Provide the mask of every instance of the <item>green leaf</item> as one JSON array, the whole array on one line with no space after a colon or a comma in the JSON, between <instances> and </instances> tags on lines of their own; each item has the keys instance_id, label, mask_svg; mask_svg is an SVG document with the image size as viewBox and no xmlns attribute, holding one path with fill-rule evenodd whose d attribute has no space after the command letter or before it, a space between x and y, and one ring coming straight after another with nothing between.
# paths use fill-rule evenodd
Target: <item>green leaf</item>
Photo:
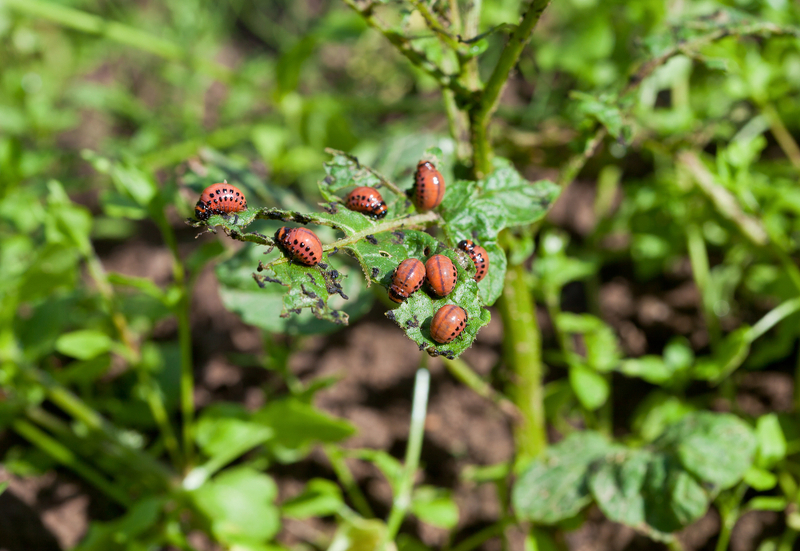
<instances>
[{"instance_id":1,"label":"green leaf","mask_svg":"<svg viewBox=\"0 0 800 551\"><path fill-rule=\"evenodd\" d=\"M216 403L203 410L197 422L195 430L195 437L201 450L213 460L221 461L225 464L252 448L268 440L274 435L274 431L269 427L249 419L250 415L245 409L238 404L230 403Z\"/></svg>"},{"instance_id":2,"label":"green leaf","mask_svg":"<svg viewBox=\"0 0 800 551\"><path fill-rule=\"evenodd\" d=\"M560 193L560 188L551 182L545 180L532 183L524 179L506 159L494 158L495 171L485 179L475 182L460 180L448 184L446 195L440 207L440 212L445 222L445 231L454 245L462 239L471 239L486 248L490 263L489 273L479 284L481 297L486 305L492 305L502 293L506 264L505 254L495 245L499 232L506 227L530 224L542 218Z\"/></svg>"},{"instance_id":3,"label":"green leaf","mask_svg":"<svg viewBox=\"0 0 800 551\"><path fill-rule=\"evenodd\" d=\"M314 478L308 482L302 493L295 497L284 502L281 507L282 513L286 516L293 518L300 519L333 515L340 511L345 505L339 485L326 479Z\"/></svg>"},{"instance_id":4,"label":"green leaf","mask_svg":"<svg viewBox=\"0 0 800 551\"><path fill-rule=\"evenodd\" d=\"M45 221L46 240L51 243L60 243L65 241L73 246L84 255L88 255L91 250L90 236L92 223L92 217L87 209L72 202L59 182L52 180L48 183L48 215Z\"/></svg>"},{"instance_id":5,"label":"green leaf","mask_svg":"<svg viewBox=\"0 0 800 551\"><path fill-rule=\"evenodd\" d=\"M332 417L295 398L288 398L273 401L257 412L253 414L252 420L267 426L276 434L271 442L290 449L296 449L304 447L316 442L337 442L353 434L355 430L353 426L345 420Z\"/></svg>"},{"instance_id":6,"label":"green leaf","mask_svg":"<svg viewBox=\"0 0 800 551\"><path fill-rule=\"evenodd\" d=\"M634 527L638 527L645 522L645 500L642 492L647 474L649 464L653 458L652 454L645 450L631 450L611 454L601 463L596 468L589 476L588 485L600 509L610 520Z\"/></svg>"},{"instance_id":7,"label":"green leaf","mask_svg":"<svg viewBox=\"0 0 800 551\"><path fill-rule=\"evenodd\" d=\"M249 467L236 467L225 471L199 488L190 493L198 509L204 513L210 524L214 536L224 543L234 544L238 541L248 541L263 542L276 535L280 527L278 508L273 504L277 494L277 486L270 477Z\"/></svg>"},{"instance_id":8,"label":"green leaf","mask_svg":"<svg viewBox=\"0 0 800 551\"><path fill-rule=\"evenodd\" d=\"M606 455L612 448L605 438L596 432L586 431L572 434L559 443L547 449L543 457L534 460L521 474L512 491L512 501L517 514L522 519L548 524L552 524L572 517L591 501L587 484L587 478L589 467L594 461Z\"/></svg>"},{"instance_id":9,"label":"green leaf","mask_svg":"<svg viewBox=\"0 0 800 551\"><path fill-rule=\"evenodd\" d=\"M104 333L99 331L86 329L64 334L59 337L55 344L56 350L62 354L76 358L80 360L88 360L110 351L114 344L111 338Z\"/></svg>"},{"instance_id":10,"label":"green leaf","mask_svg":"<svg viewBox=\"0 0 800 551\"><path fill-rule=\"evenodd\" d=\"M244 322L272 332L294 334L318 334L337 330L342 326L317 317L307 308L299 314L282 316L278 314L286 308L285 295L286 287L268 282L261 289L254 279L254 269L263 258L263 250L259 247L251 245L242 248L230 259L217 265L216 272L220 285L220 296L226 308L240 316ZM348 266L341 268L341 276L335 279L343 285L342 293L354 300L346 301L337 293L331 296L326 285L324 290L312 286L305 272L298 272L300 281L298 289L313 292L315 288L321 297L311 306L324 318L338 315L340 320L349 320L350 316L359 317L367 312L373 301L372 293L363 293L364 286L359 273ZM319 300L325 301L324 307L320 309ZM289 280L295 281L294 273ZM310 299L311 295L303 295Z\"/></svg>"},{"instance_id":11,"label":"green leaf","mask_svg":"<svg viewBox=\"0 0 800 551\"><path fill-rule=\"evenodd\" d=\"M701 518L707 510L709 497L697 481L672 458L668 455L658 454L649 462L647 474L642 491L645 498L645 521L652 529L665 534L672 533Z\"/></svg>"},{"instance_id":12,"label":"green leaf","mask_svg":"<svg viewBox=\"0 0 800 551\"><path fill-rule=\"evenodd\" d=\"M771 496L757 496L750 500L746 505L746 509L751 510L757 510L783 512L788 507L789 503L785 497Z\"/></svg>"},{"instance_id":13,"label":"green leaf","mask_svg":"<svg viewBox=\"0 0 800 551\"><path fill-rule=\"evenodd\" d=\"M109 160L89 151L83 151L83 157L89 161L98 172L109 174L118 191L132 198L136 204L142 207L147 207L158 194L158 187L153 179L138 168L133 166L110 162Z\"/></svg>"},{"instance_id":14,"label":"green leaf","mask_svg":"<svg viewBox=\"0 0 800 551\"><path fill-rule=\"evenodd\" d=\"M660 356L652 355L647 355L638 358L634 358L623 360L618 368L620 372L630 377L636 377L655 384L664 384L671 380L675 370L665 362Z\"/></svg>"},{"instance_id":15,"label":"green leaf","mask_svg":"<svg viewBox=\"0 0 800 551\"><path fill-rule=\"evenodd\" d=\"M758 446L757 458L758 465L765 468L770 468L785 457L787 452L787 442L779 421L777 415L772 413L761 416L757 419L755 432Z\"/></svg>"},{"instance_id":16,"label":"green leaf","mask_svg":"<svg viewBox=\"0 0 800 551\"><path fill-rule=\"evenodd\" d=\"M696 408L686 403L682 402L679 398L659 392L654 392L639 406L633 420L633 427L646 442L653 441L662 434L669 425L673 424L689 413L693 412Z\"/></svg>"},{"instance_id":17,"label":"green leaf","mask_svg":"<svg viewBox=\"0 0 800 551\"><path fill-rule=\"evenodd\" d=\"M507 159L495 158L493 162L495 170L482 181L477 182L480 192L477 202L472 203L471 208L479 210L492 207L496 207L505 213L507 227L532 224L544 217L550 207L560 194L560 187L551 181L543 180L532 183L521 176Z\"/></svg>"},{"instance_id":18,"label":"green leaf","mask_svg":"<svg viewBox=\"0 0 800 551\"><path fill-rule=\"evenodd\" d=\"M87 535L79 545L75 547L73 551L107 551L113 549L128 549L139 544L144 540L143 535L157 524L164 504L164 499L155 497L144 497L138 501L119 519L109 522L93 522Z\"/></svg>"},{"instance_id":19,"label":"green leaf","mask_svg":"<svg viewBox=\"0 0 800 551\"><path fill-rule=\"evenodd\" d=\"M578 111L585 116L594 118L604 126L605 126L611 136L617 139L622 138L629 139L630 135L630 129L624 125L623 113L615 102L617 98L608 94L602 94L598 96L577 91L572 91L570 94L571 98L578 101Z\"/></svg>"},{"instance_id":20,"label":"green leaf","mask_svg":"<svg viewBox=\"0 0 800 551\"><path fill-rule=\"evenodd\" d=\"M570 384L578 399L584 407L591 411L596 410L606 402L610 393L610 386L607 380L603 376L594 370L579 362L571 362L569 370L569 378Z\"/></svg>"},{"instance_id":21,"label":"green leaf","mask_svg":"<svg viewBox=\"0 0 800 551\"><path fill-rule=\"evenodd\" d=\"M734 415L708 412L696 412L686 416L668 430L659 442L664 446L674 447L681 462L686 469L701 480L715 485L720 489L729 488L738 482L752 465L756 447L756 438L749 426Z\"/></svg>"},{"instance_id":22,"label":"green leaf","mask_svg":"<svg viewBox=\"0 0 800 551\"><path fill-rule=\"evenodd\" d=\"M751 341L751 332L749 326L743 326L727 335L720 345L718 350L713 356L699 358L694 368L694 376L699 379L711 381L717 383L734 371L742 364L749 354Z\"/></svg>"},{"instance_id":23,"label":"green leaf","mask_svg":"<svg viewBox=\"0 0 800 551\"><path fill-rule=\"evenodd\" d=\"M340 524L327 551L379 551L385 538L386 526L382 521L375 519L364 519L353 515L344 519ZM386 551L397 551L394 542L390 542L385 546Z\"/></svg>"},{"instance_id":24,"label":"green leaf","mask_svg":"<svg viewBox=\"0 0 800 551\"><path fill-rule=\"evenodd\" d=\"M766 491L774 488L777 484L777 477L772 473L764 469L753 466L745 473L743 478L745 483L746 483L754 489L758 491Z\"/></svg>"},{"instance_id":25,"label":"green leaf","mask_svg":"<svg viewBox=\"0 0 800 551\"><path fill-rule=\"evenodd\" d=\"M419 486L414 491L411 504L411 511L422 521L437 527L447 529L452 529L457 525L459 518L459 510L450 493L443 489L430 486Z\"/></svg>"},{"instance_id":26,"label":"green leaf","mask_svg":"<svg viewBox=\"0 0 800 551\"><path fill-rule=\"evenodd\" d=\"M429 234L409 227L429 225L438 221L436 212L413 215L413 208L405 193L351 156L337 153L325 166L327 175L319 184L320 191L329 204L320 212L309 214L271 208L249 209L231 218L212 216L207 225L222 227L225 232L245 241L271 246L274 239L258 233L243 233L244 228L258 219L328 226L345 235L337 241L323 246L323 259L317 266L309 267L287 262L283 257L264 264L256 260L253 253L243 253L218 268L218 275L223 283L221 294L226 306L240 314L246 321L277 332L286 326L268 320L276 305L276 296L257 296L243 274L243 258L247 257L259 271L253 278L270 294L278 294L268 288L278 282L289 290L282 289L282 317L309 310L319 319L347 324L348 314L331 306L328 300L337 294L344 299L348 296L342 289L341 271L331 266L337 259L330 256L341 250L356 259L368 284L377 283L388 289L393 271L402 261L412 257L423 260L436 253L448 255L458 267L458 283L453 293L442 300L423 290L388 314L420 348L432 355L457 356L472 344L480 328L489 322L490 314L481 307L494 303L502 291L506 265L505 254L496 244L497 234L508 225L529 224L542 218L561 190L554 184L544 181L531 184L517 173L508 161L497 160L497 171L481 182L454 181L448 183L446 196L440 208L446 244L440 243ZM436 311L446 304L458 304L470 315L467 328L454 342L447 344L434 343L430 337L429 324ZM356 184L378 187L389 208L389 218L377 220L342 207L343 193ZM490 263L489 275L479 283L474 282L474 266L464 254L452 247L464 238L475 239L486 248ZM427 158L439 158L440 150L432 149L423 154Z\"/></svg>"},{"instance_id":27,"label":"green leaf","mask_svg":"<svg viewBox=\"0 0 800 551\"><path fill-rule=\"evenodd\" d=\"M399 492L399 487L403 474L403 465L399 460L382 450L360 449L349 452L351 456L373 463L382 473L386 478L395 494Z\"/></svg>"}]
</instances>

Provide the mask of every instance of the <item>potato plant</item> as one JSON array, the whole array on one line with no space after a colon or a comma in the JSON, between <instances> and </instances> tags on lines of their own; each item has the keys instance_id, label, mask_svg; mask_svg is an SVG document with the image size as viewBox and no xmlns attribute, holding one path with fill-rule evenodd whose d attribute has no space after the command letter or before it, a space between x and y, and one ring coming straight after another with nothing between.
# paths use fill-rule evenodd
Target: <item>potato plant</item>
<instances>
[{"instance_id":1,"label":"potato plant","mask_svg":"<svg viewBox=\"0 0 800 551\"><path fill-rule=\"evenodd\" d=\"M779 520L761 534L760 549L792 550L800 530L797 321L799 314L798 224L800 9L790 2L501 2L332 0L319 6L239 0L220 5L192 0L127 5L84 1L0 0L0 375L1 493L13 491L15 480L55 470L80 480L103 510L73 547L81 551L215 548L252 551L292 549L369 550L479 549L498 539L504 548L560 549L597 517L629 528L648 545L682 549L695 522L705 517L718 527L705 545L727 550L742 516L772 512ZM304 337L344 332L374 309L391 320L418 358L405 451L351 447L346 441L358 428L314 405L320 392L338 382L324 377L300 380L289 361L308 344ZM496 465L470 464L454 477L467 488L491 484L499 507L492 521L466 527L451 487L421 478L432 357L500 414L513 432L513 454ZM204 270L212 267L223 306L263 338L262 352L229 360L270 374L256 405L217 396L200 403L205 330L194 321L192 297ZM444 298L422 289L398 306L386 298L393 272L401 261L443 253L458 269L455 290ZM409 198L413 169L421 159L433 161L444 176L448 190L438 208L419 213ZM194 220L194 202L208 185L226 180L247 194L246 211ZM323 259L312 267L293 262L276 243L275 230L287 226L312 228L322 240ZM446 345L431 339L431 318L444 304L457 304L469 315L464 333ZM748 377L775 374L791 388L782 405L756 406L746 400ZM493 315L502 322L496 365L480 376L469 362ZM389 214L379 220L345 208L343 198L356 185L379 189ZM315 454L324 458L332 474L305 478L298 493L280 496L280 472L301 468ZM115 245L136 246L143 238L159 244L133 272L111 267ZM389 486L384 512L351 470L355 461L370 464ZM470 238L487 250L490 268L483 281L457 243ZM333 527L292 544L289 527L312 519ZM415 522L447 534L435 547Z\"/></svg>"}]
</instances>

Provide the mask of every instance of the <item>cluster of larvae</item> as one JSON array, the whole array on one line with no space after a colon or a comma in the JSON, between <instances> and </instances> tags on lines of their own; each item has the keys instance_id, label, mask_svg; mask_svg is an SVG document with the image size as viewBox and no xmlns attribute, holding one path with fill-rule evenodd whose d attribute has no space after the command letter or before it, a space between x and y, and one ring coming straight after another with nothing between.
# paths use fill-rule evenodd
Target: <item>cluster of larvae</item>
<instances>
[{"instance_id":1,"label":"cluster of larvae","mask_svg":"<svg viewBox=\"0 0 800 551\"><path fill-rule=\"evenodd\" d=\"M425 281L439 298L449 295L456 285L458 275L456 267L446 255L436 254L429 258L424 265L419 259L409 258L400 263L393 273L389 293L390 299L399 304L421 288ZM213 215L226 215L243 211L247 206L244 194L236 187L225 182L211 185L203 191L195 207L196 218L205 221ZM307 228L280 227L275 234L275 239L281 248L296 261L308 266L315 266L322 259L322 245L315 233ZM415 175L411 198L419 211L427 211L437 207L445 196L445 184L441 174L430 161L419 161ZM440 308L434 316L431 325L431 337L438 343L449 343L459 336L466 326L468 316L464 309L455 305L447 305ZM348 208L376 219L381 219L386 216L388 209L379 192L374 188L362 186L354 189L346 196L344 203ZM463 240L457 246L470 256L476 268L475 281L481 281L487 273L489 260L485 249L469 240Z\"/></svg>"}]
</instances>

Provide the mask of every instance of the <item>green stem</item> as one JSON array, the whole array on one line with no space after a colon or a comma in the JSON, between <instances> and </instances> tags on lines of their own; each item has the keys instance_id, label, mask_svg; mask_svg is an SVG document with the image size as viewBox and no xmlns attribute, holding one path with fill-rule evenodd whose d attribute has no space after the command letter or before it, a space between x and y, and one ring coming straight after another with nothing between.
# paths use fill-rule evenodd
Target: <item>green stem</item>
<instances>
[{"instance_id":1,"label":"green stem","mask_svg":"<svg viewBox=\"0 0 800 551\"><path fill-rule=\"evenodd\" d=\"M510 37L494 69L485 86L479 102L471 111L470 120L472 127L473 161L475 176L479 179L491 172L491 147L488 142L487 127L492 114L497 107L501 92L507 81L511 70L515 66L537 23L550 0L532 0L522 20Z\"/></svg>"},{"instance_id":2,"label":"green stem","mask_svg":"<svg viewBox=\"0 0 800 551\"><path fill-rule=\"evenodd\" d=\"M345 4L358 13L370 27L378 31L404 56L413 64L435 79L441 88L450 88L459 96L466 99L472 95L471 91L463 87L458 81L458 75L451 75L447 74L421 51L417 50L406 36L388 27L373 14L374 5L369 2L364 8L360 7L355 0L344 0Z\"/></svg>"},{"instance_id":3,"label":"green stem","mask_svg":"<svg viewBox=\"0 0 800 551\"><path fill-rule=\"evenodd\" d=\"M395 497L387 522L386 534L381 549L386 549L389 542L394 540L411 504L414 479L419 463L423 440L430 381L430 372L424 368L419 368L416 374L409 437L403 469L397 495Z\"/></svg>"},{"instance_id":4,"label":"green stem","mask_svg":"<svg viewBox=\"0 0 800 551\"><path fill-rule=\"evenodd\" d=\"M704 239L700 229L696 224L689 223L686 227L687 246L695 282L701 294L704 315L710 338L711 348L715 350L720 340L721 332L718 319L714 311L711 293L709 286L710 274L707 252Z\"/></svg>"},{"instance_id":5,"label":"green stem","mask_svg":"<svg viewBox=\"0 0 800 551\"><path fill-rule=\"evenodd\" d=\"M178 324L178 334L180 354L181 373L180 378L180 398L182 421L182 437L184 465L184 473L188 473L194 463L194 416L195 412L194 397L194 376L193 371L191 327L189 318L190 302L190 290L187 282L186 273L179 254L176 237L170 224L166 217L163 204L152 204L150 208L150 215L159 228L163 239L173 257L173 280L180 293L180 297L173 308Z\"/></svg>"},{"instance_id":6,"label":"green stem","mask_svg":"<svg viewBox=\"0 0 800 551\"><path fill-rule=\"evenodd\" d=\"M607 131L605 127L601 127L590 140L588 140L582 152L575 155L567 161L567 164L562 168L557 182L560 187L565 188L572 182L585 165L588 160L596 153L600 145L607 135Z\"/></svg>"},{"instance_id":7,"label":"green stem","mask_svg":"<svg viewBox=\"0 0 800 551\"><path fill-rule=\"evenodd\" d=\"M786 127L777 111L770 102L761 106L762 112L769 122L771 132L780 146L784 153L796 169L800 169L800 148Z\"/></svg>"},{"instance_id":8,"label":"green stem","mask_svg":"<svg viewBox=\"0 0 800 551\"><path fill-rule=\"evenodd\" d=\"M740 505L748 486L742 481L737 487L720 495L717 499L717 506L720 517L720 534L715 549L717 551L727 551L732 531L740 515Z\"/></svg>"},{"instance_id":9,"label":"green stem","mask_svg":"<svg viewBox=\"0 0 800 551\"><path fill-rule=\"evenodd\" d=\"M455 52L459 52L462 48L461 44L458 41L447 29L445 29L438 19L431 11L424 0L417 0L413 4L425 20L428 27L437 34L442 42Z\"/></svg>"},{"instance_id":10,"label":"green stem","mask_svg":"<svg viewBox=\"0 0 800 551\"><path fill-rule=\"evenodd\" d=\"M95 282L107 309L121 341L128 351L140 382L146 390L148 406L162 436L163 441L173 463L177 468L182 462L178 443L167 414L165 405L157 386L148 372L140 365L141 355L139 347L132 335L125 318L116 306L113 287L110 283L106 273L93 248L86 256L87 269Z\"/></svg>"},{"instance_id":11,"label":"green stem","mask_svg":"<svg viewBox=\"0 0 800 551\"><path fill-rule=\"evenodd\" d=\"M130 498L124 490L106 479L90 465L83 462L70 450L32 424L22 419L17 419L11 425L17 433L65 466L71 469L115 501L126 507L130 506L131 502Z\"/></svg>"},{"instance_id":12,"label":"green stem","mask_svg":"<svg viewBox=\"0 0 800 551\"><path fill-rule=\"evenodd\" d=\"M322 250L326 252L335 249L339 249L357 242L369 235L416 226L426 226L435 224L441 221L440 217L434 210L426 213L392 219L368 228L329 244L323 245ZM232 238L243 241L249 241L267 245L274 245L274 240L253 234L231 234ZM263 265L263 269L288 262L288 258L282 257ZM256 218L263 219L272 219L268 216L257 215Z\"/></svg>"},{"instance_id":13,"label":"green stem","mask_svg":"<svg viewBox=\"0 0 800 551\"><path fill-rule=\"evenodd\" d=\"M800 296L786 301L779 305L766 314L751 327L749 338L752 341L760 337L785 318L799 311L800 311Z\"/></svg>"},{"instance_id":14,"label":"green stem","mask_svg":"<svg viewBox=\"0 0 800 551\"><path fill-rule=\"evenodd\" d=\"M4 6L29 15L49 20L66 27L103 37L150 53L169 60L183 62L212 77L226 83L232 83L234 75L232 70L208 59L193 55L177 44L144 31L116 22L111 22L94 15L58 4L39 0L0 0L0 6Z\"/></svg>"},{"instance_id":15,"label":"green stem","mask_svg":"<svg viewBox=\"0 0 800 551\"><path fill-rule=\"evenodd\" d=\"M456 101L455 94L450 89L443 89L442 92L443 101L448 121L448 127L451 135L456 145L457 158L461 160L468 160L472 154L470 142L470 134L468 120L464 112L459 109Z\"/></svg>"},{"instance_id":16,"label":"green stem","mask_svg":"<svg viewBox=\"0 0 800 551\"><path fill-rule=\"evenodd\" d=\"M444 359L444 363L446 367L454 377L467 386L477 394L493 403L505 414L514 420L521 420L521 413L514 403L497 391L486 381L481 377L467 364L463 360L459 359L448 360Z\"/></svg>"},{"instance_id":17,"label":"green stem","mask_svg":"<svg viewBox=\"0 0 800 551\"><path fill-rule=\"evenodd\" d=\"M366 498L360 489L346 463L344 455L339 447L332 445L325 445L324 450L339 480L350 497L356 510L365 518L375 518L375 515L370 506Z\"/></svg>"},{"instance_id":18,"label":"green stem","mask_svg":"<svg viewBox=\"0 0 800 551\"><path fill-rule=\"evenodd\" d=\"M468 537L452 548L451 551L469 551L479 547L488 540L502 535L507 526L512 524L511 519L505 518L483 529Z\"/></svg>"},{"instance_id":19,"label":"green stem","mask_svg":"<svg viewBox=\"0 0 800 551\"><path fill-rule=\"evenodd\" d=\"M504 327L504 347L507 361L516 376L513 387L513 399L523 416L523 422L516 427L515 436L517 441L518 461L523 461L538 456L547 446L543 398L544 394L542 385L543 367L541 356L541 337L536 319L534 302L527 278L527 273L522 265L508 267L504 290L499 303L499 307Z\"/></svg>"}]
</instances>

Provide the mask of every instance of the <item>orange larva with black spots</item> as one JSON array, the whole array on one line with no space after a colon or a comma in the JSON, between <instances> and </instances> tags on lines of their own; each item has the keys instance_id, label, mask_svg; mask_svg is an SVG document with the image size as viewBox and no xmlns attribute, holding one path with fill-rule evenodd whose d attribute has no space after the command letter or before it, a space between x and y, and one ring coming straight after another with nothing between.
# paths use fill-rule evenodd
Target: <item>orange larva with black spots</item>
<instances>
[{"instance_id":1,"label":"orange larva with black spots","mask_svg":"<svg viewBox=\"0 0 800 551\"><path fill-rule=\"evenodd\" d=\"M322 245L315 233L308 229L304 228L294 228L282 227L275 233L275 238L292 256L297 261L308 266L314 266L322 259Z\"/></svg>"},{"instance_id":2,"label":"orange larva with black spots","mask_svg":"<svg viewBox=\"0 0 800 551\"><path fill-rule=\"evenodd\" d=\"M405 260L398 265L392 277L392 282L389 289L389 296L392 301L400 303L404 301L421 287L425 279L425 267L420 260L412 258Z\"/></svg>"},{"instance_id":3,"label":"orange larva with black spots","mask_svg":"<svg viewBox=\"0 0 800 551\"><path fill-rule=\"evenodd\" d=\"M423 211L431 210L440 204L445 194L445 183L440 172L436 168L430 161L420 161L415 172L415 181L413 191L413 200L418 210Z\"/></svg>"},{"instance_id":4,"label":"orange larva with black spots","mask_svg":"<svg viewBox=\"0 0 800 551\"><path fill-rule=\"evenodd\" d=\"M479 282L487 275L489 264L489 260L487 252L484 248L476 244L470 240L463 240L458 243L458 247L469 255L475 265L476 273L474 277L475 281Z\"/></svg>"},{"instance_id":5,"label":"orange larva with black spots","mask_svg":"<svg viewBox=\"0 0 800 551\"><path fill-rule=\"evenodd\" d=\"M346 196L345 203L348 209L363 213L378 219L385 217L388 211L387 207L380 194L376 189L370 187L362 186L354 189Z\"/></svg>"},{"instance_id":6,"label":"orange larva with black spots","mask_svg":"<svg viewBox=\"0 0 800 551\"><path fill-rule=\"evenodd\" d=\"M244 194L236 187L225 182L223 183L216 183L206 188L202 193L195 207L195 214L197 219L203 221L207 220L213 215L221 215L240 212L248 208Z\"/></svg>"},{"instance_id":7,"label":"orange larva with black spots","mask_svg":"<svg viewBox=\"0 0 800 551\"><path fill-rule=\"evenodd\" d=\"M425 264L426 278L430 286L437 295L441 297L448 295L455 287L457 280L457 271L455 266L451 260L446 256L438 254L431 257Z\"/></svg>"},{"instance_id":8,"label":"orange larva with black spots","mask_svg":"<svg viewBox=\"0 0 800 551\"><path fill-rule=\"evenodd\" d=\"M466 311L461 307L454 305L447 305L440 308L433 317L430 328L432 339L439 343L445 344L450 342L457 338L465 329L468 318Z\"/></svg>"}]
</instances>

